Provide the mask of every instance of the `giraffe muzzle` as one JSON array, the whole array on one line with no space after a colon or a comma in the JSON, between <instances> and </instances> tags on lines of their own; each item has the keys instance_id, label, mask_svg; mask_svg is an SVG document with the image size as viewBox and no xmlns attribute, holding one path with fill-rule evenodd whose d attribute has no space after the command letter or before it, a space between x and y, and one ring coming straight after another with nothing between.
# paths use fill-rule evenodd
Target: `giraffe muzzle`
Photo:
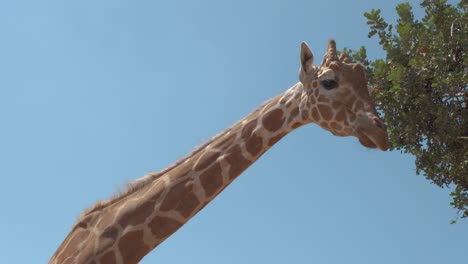
<instances>
[{"instance_id":1,"label":"giraffe muzzle","mask_svg":"<svg viewBox=\"0 0 468 264\"><path fill-rule=\"evenodd\" d=\"M388 133L384 124L380 119L371 113L368 113L363 115L358 116L355 129L356 135L363 146L370 148L377 148L385 152L389 147Z\"/></svg>"}]
</instances>

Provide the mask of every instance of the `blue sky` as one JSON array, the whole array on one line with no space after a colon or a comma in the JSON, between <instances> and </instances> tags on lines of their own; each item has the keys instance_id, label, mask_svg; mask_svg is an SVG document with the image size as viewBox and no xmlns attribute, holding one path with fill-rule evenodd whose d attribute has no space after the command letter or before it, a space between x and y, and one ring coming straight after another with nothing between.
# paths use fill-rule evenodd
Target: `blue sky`
<instances>
[{"instance_id":1,"label":"blue sky","mask_svg":"<svg viewBox=\"0 0 468 264\"><path fill-rule=\"evenodd\" d=\"M69 231L79 213L98 199L105 199L123 187L127 182L167 166L242 117L269 98L285 90L298 81L299 43L307 40L318 61L322 56L328 39L335 38L339 47L358 48L365 45L371 58L383 57L376 40L367 38L368 29L362 14L372 8L382 8L383 16L394 21L396 1L168 1L15 1L0 1L0 172L1 178L0 263L46 263ZM408 263L460 263L468 258L466 247L467 221L454 225L448 224L456 212L449 205L449 190L436 187L420 176L415 176L413 157L395 152L382 152L363 148L355 138L337 138L313 124L290 133L186 225L144 259L141 263Z\"/></svg>"}]
</instances>

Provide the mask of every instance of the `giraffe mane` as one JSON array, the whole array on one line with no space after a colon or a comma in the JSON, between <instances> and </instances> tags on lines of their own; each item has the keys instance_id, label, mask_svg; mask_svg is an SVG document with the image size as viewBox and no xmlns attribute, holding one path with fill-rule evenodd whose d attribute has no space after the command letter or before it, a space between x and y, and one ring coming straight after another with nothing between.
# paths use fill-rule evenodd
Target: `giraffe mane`
<instances>
[{"instance_id":1,"label":"giraffe mane","mask_svg":"<svg viewBox=\"0 0 468 264\"><path fill-rule=\"evenodd\" d=\"M170 166L160 171L156 172L149 173L142 177L126 184L124 190L119 191L110 198L102 201L98 201L93 205L82 212L78 218L77 222L79 222L89 215L113 204L140 190L146 186L150 183L153 182L176 167L181 164L189 158L204 149L208 145L212 142L225 134L232 129L232 126L212 138L205 143L198 147L188 155L180 159L174 163Z\"/></svg>"},{"instance_id":2,"label":"giraffe mane","mask_svg":"<svg viewBox=\"0 0 468 264\"><path fill-rule=\"evenodd\" d=\"M144 188L150 183L155 181L181 164L194 155L195 155L204 149L210 144L228 133L234 131L243 127L240 125L242 121L247 119L253 115L265 106L270 102L276 98L275 96L274 99L266 101L258 108L252 112L242 119L213 137L198 147L190 153L184 157L180 159L168 167L158 172L149 173L142 177L126 184L124 190L119 191L110 198L106 200L102 200L98 201L93 205L84 210L78 217L74 225L74 228L80 225L81 222L89 215L100 210L101 210L118 202L132 194Z\"/></svg>"}]
</instances>

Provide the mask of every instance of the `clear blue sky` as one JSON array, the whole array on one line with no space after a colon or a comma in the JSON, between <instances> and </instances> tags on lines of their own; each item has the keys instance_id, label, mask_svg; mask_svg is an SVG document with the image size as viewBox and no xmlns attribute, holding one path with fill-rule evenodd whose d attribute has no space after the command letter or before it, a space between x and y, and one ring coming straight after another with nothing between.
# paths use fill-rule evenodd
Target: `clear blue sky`
<instances>
[{"instance_id":1,"label":"clear blue sky","mask_svg":"<svg viewBox=\"0 0 468 264\"><path fill-rule=\"evenodd\" d=\"M0 263L46 263L69 231L79 213L98 199L106 199L129 181L167 166L242 117L266 100L297 82L300 41L307 41L318 60L322 57L328 38L335 38L339 47L358 48L365 44L372 59L383 55L375 39L367 39L367 29L362 13L373 8L383 8L382 14L391 21L395 19L394 7L398 1L166 1L30 1L0 1L0 172L1 178ZM468 226L466 220L454 225L448 224L456 212L449 205L449 190L436 187L420 176L416 176L412 157L395 152L382 152L363 148L355 138L337 138L315 125L300 128L282 140L191 221L144 259L141 263L332 263L341 264L462 263L468 258L467 243Z\"/></svg>"}]
</instances>

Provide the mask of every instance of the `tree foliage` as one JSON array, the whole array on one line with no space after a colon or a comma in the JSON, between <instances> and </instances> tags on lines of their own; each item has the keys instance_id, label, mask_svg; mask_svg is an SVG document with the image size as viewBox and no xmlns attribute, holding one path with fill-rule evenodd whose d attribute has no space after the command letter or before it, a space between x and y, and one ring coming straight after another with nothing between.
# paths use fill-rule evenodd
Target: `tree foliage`
<instances>
[{"instance_id":1,"label":"tree foliage","mask_svg":"<svg viewBox=\"0 0 468 264\"><path fill-rule=\"evenodd\" d=\"M398 19L394 26L387 23L380 15L380 10L372 10L364 14L370 27L369 38L377 37L381 46L386 53L386 58L373 61L367 61L365 48L350 53L354 59L368 66L369 81L374 90L374 95L380 112L388 127L392 148L414 155L416 159L416 170L418 174L423 174L433 183L441 187L453 186L451 205L457 209L459 217L468 217L468 100L468 58L466 53L468 48L468 18L465 11L468 7L468 0L463 0L456 6L448 4L446 0L424 0L420 5L426 13L420 22L415 19L411 5L407 3L399 4L396 8Z\"/></svg>"}]
</instances>

